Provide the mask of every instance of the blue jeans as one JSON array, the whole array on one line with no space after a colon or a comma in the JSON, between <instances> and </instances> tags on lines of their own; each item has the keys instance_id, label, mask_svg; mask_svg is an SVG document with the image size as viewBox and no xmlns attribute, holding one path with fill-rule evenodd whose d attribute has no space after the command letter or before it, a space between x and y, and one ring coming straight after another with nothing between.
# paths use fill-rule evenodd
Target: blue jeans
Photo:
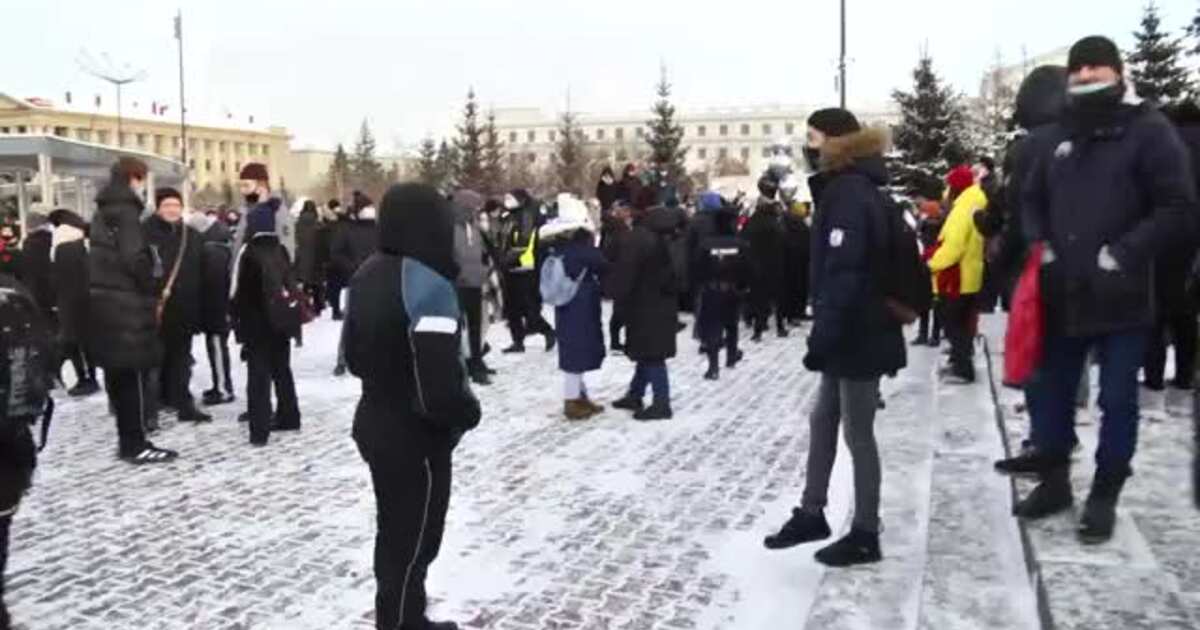
<instances>
[{"instance_id":1,"label":"blue jeans","mask_svg":"<svg viewBox=\"0 0 1200 630\"><path fill-rule=\"evenodd\" d=\"M1138 330L1091 337L1068 337L1051 333L1046 336L1043 351L1043 361L1034 380L1026 390L1035 446L1044 454L1068 463L1073 445L1077 390L1089 351L1094 349L1100 369L1099 405L1102 415L1099 444L1095 455L1097 466L1103 470L1127 472L1136 447L1139 418L1138 393L1138 373L1144 357L1147 340L1146 330Z\"/></svg>"},{"instance_id":2,"label":"blue jeans","mask_svg":"<svg viewBox=\"0 0 1200 630\"><path fill-rule=\"evenodd\" d=\"M630 396L639 399L643 398L647 387L652 388L654 404L670 404L670 394L668 374L665 361L659 361L652 361L638 362L629 389Z\"/></svg>"}]
</instances>

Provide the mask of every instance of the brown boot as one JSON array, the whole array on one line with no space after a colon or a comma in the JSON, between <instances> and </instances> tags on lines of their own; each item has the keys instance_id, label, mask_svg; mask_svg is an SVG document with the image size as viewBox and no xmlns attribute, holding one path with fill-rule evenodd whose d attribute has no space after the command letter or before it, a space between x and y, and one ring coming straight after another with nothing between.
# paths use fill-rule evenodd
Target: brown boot
<instances>
[{"instance_id":1,"label":"brown boot","mask_svg":"<svg viewBox=\"0 0 1200 630\"><path fill-rule=\"evenodd\" d=\"M586 397L581 398L580 402L587 407L591 415L601 414L605 410L604 406L595 403L585 396Z\"/></svg>"},{"instance_id":2,"label":"brown boot","mask_svg":"<svg viewBox=\"0 0 1200 630\"><path fill-rule=\"evenodd\" d=\"M574 400L566 400L564 403L564 415L569 420L577 421L586 419L593 415L591 409L583 400L576 399Z\"/></svg>"}]
</instances>

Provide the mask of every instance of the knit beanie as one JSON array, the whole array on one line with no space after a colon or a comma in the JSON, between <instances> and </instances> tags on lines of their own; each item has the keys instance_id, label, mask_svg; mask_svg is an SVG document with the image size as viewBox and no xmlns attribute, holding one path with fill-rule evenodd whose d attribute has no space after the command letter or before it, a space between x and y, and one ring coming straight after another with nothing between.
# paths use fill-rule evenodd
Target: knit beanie
<instances>
[{"instance_id":1,"label":"knit beanie","mask_svg":"<svg viewBox=\"0 0 1200 630\"><path fill-rule=\"evenodd\" d=\"M155 204L156 208L162 205L163 202L168 199L176 199L182 204L183 201L181 193L177 189L169 187L163 187L157 189L155 192Z\"/></svg>"},{"instance_id":2,"label":"knit beanie","mask_svg":"<svg viewBox=\"0 0 1200 630\"><path fill-rule=\"evenodd\" d=\"M268 171L265 165L255 162L251 162L242 167L239 177L240 180L265 181L269 181Z\"/></svg>"},{"instance_id":3,"label":"knit beanie","mask_svg":"<svg viewBox=\"0 0 1200 630\"><path fill-rule=\"evenodd\" d=\"M1111 67L1119 74L1124 75L1124 67L1120 52L1114 41L1102 36L1089 36L1078 41L1071 47L1068 58L1068 73L1075 73L1084 66Z\"/></svg>"},{"instance_id":4,"label":"knit beanie","mask_svg":"<svg viewBox=\"0 0 1200 630\"><path fill-rule=\"evenodd\" d=\"M861 127L856 117L847 110L839 108L825 108L811 114L807 122L809 127L817 129L827 136L832 137L844 136L859 131Z\"/></svg>"},{"instance_id":5,"label":"knit beanie","mask_svg":"<svg viewBox=\"0 0 1200 630\"><path fill-rule=\"evenodd\" d=\"M974 185L974 176L970 167L966 165L960 165L953 168L946 177L947 185L949 186L951 194L955 195Z\"/></svg>"}]
</instances>

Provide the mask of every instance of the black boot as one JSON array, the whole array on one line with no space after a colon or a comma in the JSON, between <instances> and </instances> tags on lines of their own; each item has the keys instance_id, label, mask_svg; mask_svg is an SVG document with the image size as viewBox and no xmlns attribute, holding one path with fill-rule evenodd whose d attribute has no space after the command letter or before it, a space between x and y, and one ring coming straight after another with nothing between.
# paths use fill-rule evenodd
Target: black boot
<instances>
[{"instance_id":1,"label":"black boot","mask_svg":"<svg viewBox=\"0 0 1200 630\"><path fill-rule=\"evenodd\" d=\"M634 411L633 418L639 421L648 421L669 420L673 418L673 411L668 403L655 401L650 406L638 411Z\"/></svg>"},{"instance_id":2,"label":"black boot","mask_svg":"<svg viewBox=\"0 0 1200 630\"><path fill-rule=\"evenodd\" d=\"M738 349L737 351L727 354L726 365L727 368L734 368L744 357L744 353Z\"/></svg>"},{"instance_id":3,"label":"black boot","mask_svg":"<svg viewBox=\"0 0 1200 630\"><path fill-rule=\"evenodd\" d=\"M639 397L635 397L631 394L627 394L627 395L611 403L612 408L635 412L640 412L644 407L643 400Z\"/></svg>"},{"instance_id":4,"label":"black boot","mask_svg":"<svg viewBox=\"0 0 1200 630\"><path fill-rule=\"evenodd\" d=\"M882 558L879 541L879 534L856 528L852 528L848 534L834 543L816 552L815 559L819 562L830 567L846 567L861 564L880 562Z\"/></svg>"},{"instance_id":5,"label":"black boot","mask_svg":"<svg viewBox=\"0 0 1200 630\"><path fill-rule=\"evenodd\" d=\"M782 527L778 533L768 536L764 540L764 545L767 549L776 550L786 549L802 544L825 539L831 536L831 530L825 517L823 511L812 513L804 511L799 508L794 508L790 519Z\"/></svg>"},{"instance_id":6,"label":"black boot","mask_svg":"<svg viewBox=\"0 0 1200 630\"><path fill-rule=\"evenodd\" d=\"M212 416L199 410L193 403L182 406L178 412L177 418L179 422L204 423L209 423L213 420Z\"/></svg>"},{"instance_id":7,"label":"black boot","mask_svg":"<svg viewBox=\"0 0 1200 630\"><path fill-rule=\"evenodd\" d=\"M1031 448L1014 457L996 461L994 467L997 472L1022 477L1040 477L1057 465L1056 460L1043 456L1035 450Z\"/></svg>"},{"instance_id":8,"label":"black boot","mask_svg":"<svg viewBox=\"0 0 1200 630\"><path fill-rule=\"evenodd\" d=\"M513 343L512 345L506 348L502 349L502 354L516 354L525 352L525 346L521 343Z\"/></svg>"},{"instance_id":9,"label":"black boot","mask_svg":"<svg viewBox=\"0 0 1200 630\"><path fill-rule=\"evenodd\" d=\"M1104 543L1112 538L1116 519L1116 506L1125 481L1129 475L1128 471L1115 471L1098 469L1095 475L1092 487L1086 502L1078 531L1079 538L1082 543L1092 545Z\"/></svg>"},{"instance_id":10,"label":"black boot","mask_svg":"<svg viewBox=\"0 0 1200 630\"><path fill-rule=\"evenodd\" d=\"M491 384L491 380L487 370L486 366L482 364L482 360L476 359L468 360L468 374L472 382L477 385L486 386Z\"/></svg>"},{"instance_id":11,"label":"black boot","mask_svg":"<svg viewBox=\"0 0 1200 630\"><path fill-rule=\"evenodd\" d=\"M709 360L708 368L703 377L707 380L718 380L720 372L719 367L719 360L717 352L710 352L708 355L708 362Z\"/></svg>"},{"instance_id":12,"label":"black boot","mask_svg":"<svg viewBox=\"0 0 1200 630\"><path fill-rule=\"evenodd\" d=\"M545 351L550 352L554 350L557 343L556 334L552 331L550 332L544 333L545 343Z\"/></svg>"},{"instance_id":13,"label":"black boot","mask_svg":"<svg viewBox=\"0 0 1200 630\"><path fill-rule=\"evenodd\" d=\"M1031 520L1044 518L1069 509L1073 504L1073 499L1069 464L1060 463L1042 474L1041 481L1027 497L1016 505L1013 510L1014 516Z\"/></svg>"}]
</instances>

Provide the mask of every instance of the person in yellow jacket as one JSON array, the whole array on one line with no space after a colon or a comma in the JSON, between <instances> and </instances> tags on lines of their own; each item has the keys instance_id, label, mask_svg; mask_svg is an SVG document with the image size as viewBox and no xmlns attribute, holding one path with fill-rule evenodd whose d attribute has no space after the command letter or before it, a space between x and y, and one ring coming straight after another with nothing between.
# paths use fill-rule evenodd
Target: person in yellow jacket
<instances>
[{"instance_id":1,"label":"person in yellow jacket","mask_svg":"<svg viewBox=\"0 0 1200 630\"><path fill-rule=\"evenodd\" d=\"M973 341L977 316L976 297L982 289L984 272L984 239L975 226L974 213L987 208L988 199L967 165L953 168L947 177L948 193L952 203L951 210L939 235L937 247L928 264L934 274L939 295L943 303L943 313L947 336L951 344L950 364L947 376L949 382L964 384L974 382Z\"/></svg>"}]
</instances>

